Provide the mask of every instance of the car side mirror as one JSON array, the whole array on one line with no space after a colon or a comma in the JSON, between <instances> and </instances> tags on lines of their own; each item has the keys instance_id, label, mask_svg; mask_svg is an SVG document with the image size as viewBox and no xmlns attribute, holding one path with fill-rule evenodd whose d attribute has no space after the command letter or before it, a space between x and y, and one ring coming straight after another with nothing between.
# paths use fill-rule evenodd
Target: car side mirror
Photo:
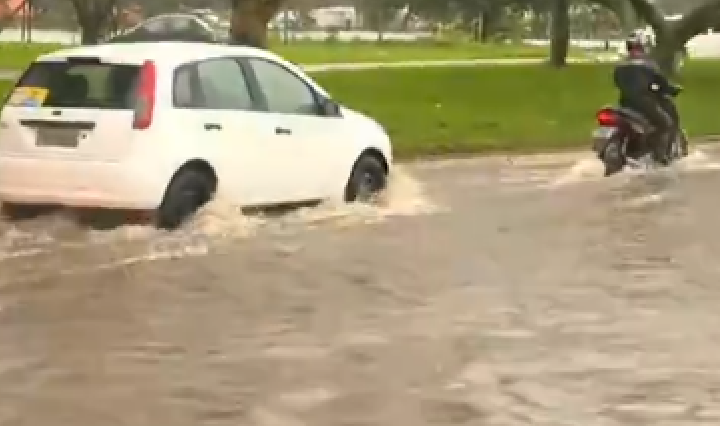
<instances>
[{"instance_id":1,"label":"car side mirror","mask_svg":"<svg viewBox=\"0 0 720 430\"><path fill-rule=\"evenodd\" d=\"M335 117L340 116L341 112L339 104L332 100L324 97L321 101L321 111L324 116Z\"/></svg>"}]
</instances>

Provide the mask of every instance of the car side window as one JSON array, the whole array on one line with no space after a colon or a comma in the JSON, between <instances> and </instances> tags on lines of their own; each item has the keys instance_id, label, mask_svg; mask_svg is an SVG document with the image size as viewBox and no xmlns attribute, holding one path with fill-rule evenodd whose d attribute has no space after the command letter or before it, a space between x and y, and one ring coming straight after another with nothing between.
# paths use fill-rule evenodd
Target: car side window
<instances>
[{"instance_id":1,"label":"car side window","mask_svg":"<svg viewBox=\"0 0 720 430\"><path fill-rule=\"evenodd\" d=\"M243 69L237 61L227 58L221 58L203 61L196 65L201 90L204 97L204 103L203 108L210 109L235 110L254 110L254 104Z\"/></svg>"},{"instance_id":2,"label":"car side window","mask_svg":"<svg viewBox=\"0 0 720 430\"><path fill-rule=\"evenodd\" d=\"M268 110L272 112L288 114L319 115L319 107L315 95L309 86L297 76L280 65L264 59L250 58L248 62L253 70L261 90L265 96Z\"/></svg>"}]
</instances>

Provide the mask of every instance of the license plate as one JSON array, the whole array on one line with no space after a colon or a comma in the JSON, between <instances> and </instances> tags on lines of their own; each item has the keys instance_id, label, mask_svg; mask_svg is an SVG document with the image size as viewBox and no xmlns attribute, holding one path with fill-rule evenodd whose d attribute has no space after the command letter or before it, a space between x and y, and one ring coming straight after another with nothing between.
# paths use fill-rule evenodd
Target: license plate
<instances>
[{"instance_id":1,"label":"license plate","mask_svg":"<svg viewBox=\"0 0 720 430\"><path fill-rule=\"evenodd\" d=\"M37 131L36 142L36 146L41 147L50 147L73 148L78 147L79 142L80 132L78 129L62 128L38 128Z\"/></svg>"},{"instance_id":2,"label":"license plate","mask_svg":"<svg viewBox=\"0 0 720 430\"><path fill-rule=\"evenodd\" d=\"M613 127L601 127L599 128L594 130L593 133L593 138L596 139L608 139L615 133L617 129Z\"/></svg>"}]
</instances>

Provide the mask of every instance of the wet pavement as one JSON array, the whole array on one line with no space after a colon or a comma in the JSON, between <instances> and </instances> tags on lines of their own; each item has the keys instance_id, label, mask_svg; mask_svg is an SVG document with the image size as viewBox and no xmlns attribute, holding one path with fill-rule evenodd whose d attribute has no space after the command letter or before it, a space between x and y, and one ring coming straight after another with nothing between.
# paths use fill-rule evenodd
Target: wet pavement
<instances>
[{"instance_id":1,"label":"wet pavement","mask_svg":"<svg viewBox=\"0 0 720 430\"><path fill-rule=\"evenodd\" d=\"M673 169L602 179L596 162L569 157L443 161L403 166L381 208L355 206L306 209L276 217L245 217L218 202L180 233L160 233L144 227L125 227L110 231L84 231L59 215L0 229L0 424L230 424L718 424L720 415L720 301L720 234L718 230L720 155L704 148Z\"/></svg>"}]
</instances>

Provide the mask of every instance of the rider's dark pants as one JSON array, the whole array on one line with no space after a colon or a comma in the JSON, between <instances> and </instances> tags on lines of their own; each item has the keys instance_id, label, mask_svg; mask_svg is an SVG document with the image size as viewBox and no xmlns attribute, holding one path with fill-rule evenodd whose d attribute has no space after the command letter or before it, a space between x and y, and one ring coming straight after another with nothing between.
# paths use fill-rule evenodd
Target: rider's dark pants
<instances>
[{"instance_id":1,"label":"rider's dark pants","mask_svg":"<svg viewBox=\"0 0 720 430\"><path fill-rule=\"evenodd\" d=\"M630 94L621 96L620 105L633 110L641 114L655 127L655 131L650 139L655 142L652 149L657 160L662 162L666 161L667 148L669 148L674 137L674 131L678 114L671 100L669 104L652 95L642 95Z\"/></svg>"}]
</instances>

